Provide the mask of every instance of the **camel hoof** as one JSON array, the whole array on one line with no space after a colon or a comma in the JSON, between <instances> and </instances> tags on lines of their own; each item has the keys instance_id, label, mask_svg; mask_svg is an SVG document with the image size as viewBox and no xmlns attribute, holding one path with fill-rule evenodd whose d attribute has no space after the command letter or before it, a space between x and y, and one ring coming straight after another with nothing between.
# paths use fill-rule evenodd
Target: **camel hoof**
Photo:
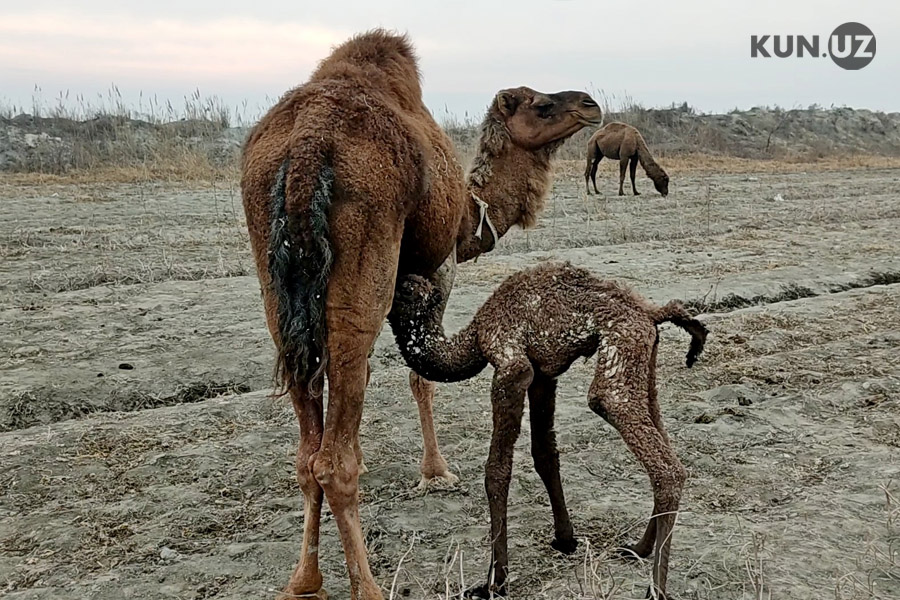
<instances>
[{"instance_id":1,"label":"camel hoof","mask_svg":"<svg viewBox=\"0 0 900 600\"><path fill-rule=\"evenodd\" d=\"M645 559L649 556L649 553L645 554L638 553L633 545L627 545L622 547L616 548L613 552L614 555L624 561L637 561Z\"/></svg>"},{"instance_id":2,"label":"camel hoof","mask_svg":"<svg viewBox=\"0 0 900 600\"><path fill-rule=\"evenodd\" d=\"M575 553L578 545L577 539L573 538L568 540L556 538L550 544L552 548L564 554L569 555Z\"/></svg>"},{"instance_id":3,"label":"camel hoof","mask_svg":"<svg viewBox=\"0 0 900 600\"><path fill-rule=\"evenodd\" d=\"M640 192L636 191L634 191L634 196L638 196L641 195Z\"/></svg>"},{"instance_id":4,"label":"camel hoof","mask_svg":"<svg viewBox=\"0 0 900 600\"><path fill-rule=\"evenodd\" d=\"M286 589L276 594L275 600L291 600L298 599L321 600L328 600L329 596L323 587L318 590L319 591L306 593L292 593Z\"/></svg>"},{"instance_id":5,"label":"camel hoof","mask_svg":"<svg viewBox=\"0 0 900 600\"><path fill-rule=\"evenodd\" d=\"M457 486L459 482L459 479L456 475L449 471L445 471L443 474L435 475L431 477L422 476L420 481L416 488L419 491L425 491L429 489L435 489L440 490L447 489L451 489Z\"/></svg>"},{"instance_id":6,"label":"camel hoof","mask_svg":"<svg viewBox=\"0 0 900 600\"><path fill-rule=\"evenodd\" d=\"M617 195L621 196L625 196L625 193L623 192L619 192L619 194Z\"/></svg>"},{"instance_id":7,"label":"camel hoof","mask_svg":"<svg viewBox=\"0 0 900 600\"><path fill-rule=\"evenodd\" d=\"M488 600L495 597L505 597L507 594L505 585L497 586L496 585L492 586L488 584L484 584L482 585L474 586L465 591L464 596L466 598Z\"/></svg>"}]
</instances>

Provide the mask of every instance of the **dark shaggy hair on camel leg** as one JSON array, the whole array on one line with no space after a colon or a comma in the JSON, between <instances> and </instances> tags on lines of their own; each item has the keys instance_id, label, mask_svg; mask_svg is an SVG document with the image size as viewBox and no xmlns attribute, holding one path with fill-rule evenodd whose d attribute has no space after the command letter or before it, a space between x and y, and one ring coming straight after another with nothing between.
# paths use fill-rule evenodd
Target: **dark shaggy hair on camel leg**
<instances>
[{"instance_id":1,"label":"dark shaggy hair on camel leg","mask_svg":"<svg viewBox=\"0 0 900 600\"><path fill-rule=\"evenodd\" d=\"M410 367L430 381L457 381L475 376L489 363L496 369L492 385L493 431L484 480L491 513L492 559L486 584L468 590L469 597L483 598L505 593L508 570L507 535L507 503L515 441L519 435L526 394L529 400L534 467L546 486L553 512L555 537L551 545L560 552L573 553L577 544L564 500L554 429L556 379L579 357L599 356L589 394L589 407L615 427L650 476L655 504L646 532L636 544L622 550L623 555L644 558L653 553L653 584L659 597L664 599L672 531L687 473L672 448L661 419L656 387L657 325L669 321L692 335L686 365L692 366L704 347L708 330L675 301L660 308L615 282L600 280L587 271L565 263L551 263L517 273L503 283L477 312L471 323L454 336L446 339L440 319L441 292L425 279L413 276L400 280L389 318L401 352Z\"/></svg>"}]
</instances>

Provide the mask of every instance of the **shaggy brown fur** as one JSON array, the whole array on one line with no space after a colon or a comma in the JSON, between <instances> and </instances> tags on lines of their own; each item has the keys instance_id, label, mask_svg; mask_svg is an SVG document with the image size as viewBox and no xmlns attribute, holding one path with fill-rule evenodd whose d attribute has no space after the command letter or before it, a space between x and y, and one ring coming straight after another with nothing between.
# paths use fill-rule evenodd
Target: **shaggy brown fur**
<instances>
[{"instance_id":1,"label":"shaggy brown fur","mask_svg":"<svg viewBox=\"0 0 900 600\"><path fill-rule=\"evenodd\" d=\"M455 246L464 261L492 248L496 241L465 183L452 146L422 103L418 69L413 49L407 38L376 30L350 39L322 61L307 83L285 94L252 130L242 155L242 195L269 328L278 352L278 372L293 403L302 434L297 454L297 475L304 497L303 551L285 592L288 596L324 596L318 560L319 526L324 494L332 510L343 542L353 599L379 599L383 597L369 569L358 511L358 431L368 375L368 357L392 302L397 274L414 273L433 278L443 288L447 279L438 268L452 259ZM499 235L515 224L528 224L542 193L521 196L524 187L503 186L499 180L510 168L504 160L521 168L586 125L599 121L601 111L587 95L575 92L546 95L524 87L499 92L491 109L485 184L478 188ZM323 414L323 379L330 381L327 417Z\"/></svg>"},{"instance_id":2,"label":"shaggy brown fur","mask_svg":"<svg viewBox=\"0 0 900 600\"><path fill-rule=\"evenodd\" d=\"M644 558L654 551L653 574L656 590L664 599L672 531L686 474L670 444L661 419L656 386L657 325L669 320L692 335L686 363L690 368L703 348L708 330L675 301L660 308L614 282L601 280L567 263L552 263L518 273L505 280L481 308L469 325L447 340L434 307L441 306L440 292L422 278L408 277L397 290L403 299L389 317L401 351L410 368L435 381L457 381L474 376L490 362L495 368L491 396L494 424L485 480L491 515L492 560L486 584L469 590L470 597L488 598L492 592L504 595L508 566L507 541L507 500L512 468L513 447L520 430L526 393L529 397L534 466L546 486L554 517L555 538L551 545L560 552L573 553L577 544L564 500L553 425L556 379L578 358L599 353L595 374L589 393L589 407L615 427L650 476L654 498L654 510L642 539L624 552Z\"/></svg>"},{"instance_id":3,"label":"shaggy brown fur","mask_svg":"<svg viewBox=\"0 0 900 600\"><path fill-rule=\"evenodd\" d=\"M625 196L623 188L626 170L630 166L630 177L634 196L639 194L635 185L636 166L639 161L657 190L664 198L668 193L669 177L659 164L655 161L639 131L630 125L618 122L608 124L596 132L589 140L587 151L587 162L584 174L587 193L591 193L588 183L589 177L593 185L594 191L599 194L596 184L596 175L598 166L603 157L619 160L620 172L619 195Z\"/></svg>"}]
</instances>

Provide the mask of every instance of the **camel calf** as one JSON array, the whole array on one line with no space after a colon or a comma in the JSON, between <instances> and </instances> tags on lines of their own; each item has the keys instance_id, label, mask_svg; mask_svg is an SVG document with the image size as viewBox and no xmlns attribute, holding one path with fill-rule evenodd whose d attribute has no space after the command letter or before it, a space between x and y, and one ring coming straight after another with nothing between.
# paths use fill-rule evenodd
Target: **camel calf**
<instances>
[{"instance_id":1,"label":"camel calf","mask_svg":"<svg viewBox=\"0 0 900 600\"><path fill-rule=\"evenodd\" d=\"M491 517L492 560L486 584L468 590L467 597L488 598L493 594L505 595L508 570L507 535L507 504L515 442L519 434L527 394L529 401L534 465L548 492L554 519L555 538L550 546L564 553L573 553L577 545L561 485L554 424L556 379L578 358L598 354L595 375L589 391L589 407L615 427L650 476L654 498L653 513L641 541L623 551L623 555L647 557L654 551L653 582L659 597L664 599L672 531L686 474L669 441L661 419L656 387L657 325L668 320L692 335L686 366L692 366L703 348L708 330L675 301L659 308L616 282L604 281L567 263L551 263L517 273L502 283L465 328L447 340L440 319L443 293L422 277L410 276L400 282L390 320L399 348L410 368L432 381L458 381L475 376L490 362L496 368L492 385L493 430L485 479Z\"/></svg>"},{"instance_id":2,"label":"camel calf","mask_svg":"<svg viewBox=\"0 0 900 600\"><path fill-rule=\"evenodd\" d=\"M587 162L584 173L587 195L591 193L588 183L589 177L593 185L594 191L599 194L596 184L596 175L598 166L603 157L619 161L620 167L619 196L625 196L623 188L626 170L630 166L630 176L634 195L640 195L635 186L636 166L640 163L658 191L663 197L667 197L669 179L668 175L652 156L640 132L632 126L619 122L612 122L597 131L589 140L587 151Z\"/></svg>"}]
</instances>

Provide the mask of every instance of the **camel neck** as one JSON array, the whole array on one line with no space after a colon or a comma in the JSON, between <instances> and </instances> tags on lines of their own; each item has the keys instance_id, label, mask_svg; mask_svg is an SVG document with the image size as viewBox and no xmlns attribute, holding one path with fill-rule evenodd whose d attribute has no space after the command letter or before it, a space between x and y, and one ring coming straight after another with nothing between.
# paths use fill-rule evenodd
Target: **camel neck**
<instances>
[{"instance_id":1,"label":"camel neck","mask_svg":"<svg viewBox=\"0 0 900 600\"><path fill-rule=\"evenodd\" d=\"M535 223L550 187L552 171L550 160L552 149L541 149L533 153L516 147L507 142L497 154L488 152L482 147L467 178L467 193L473 197L462 223L458 240L458 262L465 262L491 250L497 241L486 231L487 225L483 224L480 237L475 235L482 220L477 198L487 204L487 215L496 230L498 237L502 237L514 226L530 227Z\"/></svg>"}]
</instances>

